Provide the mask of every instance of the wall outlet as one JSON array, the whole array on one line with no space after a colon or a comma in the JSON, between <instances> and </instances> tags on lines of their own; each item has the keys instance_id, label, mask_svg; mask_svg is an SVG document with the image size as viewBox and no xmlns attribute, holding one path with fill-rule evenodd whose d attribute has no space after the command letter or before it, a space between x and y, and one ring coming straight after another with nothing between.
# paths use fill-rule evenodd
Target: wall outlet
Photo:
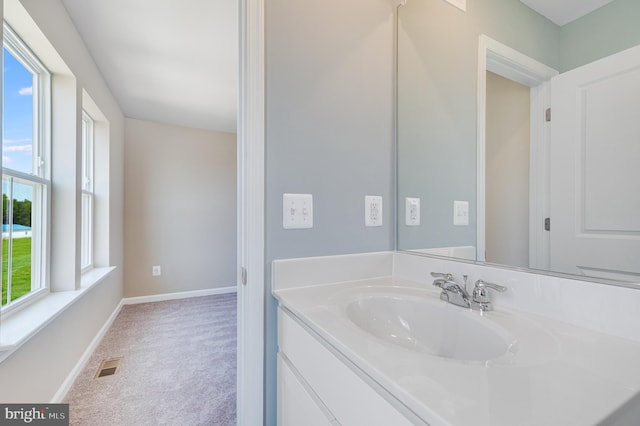
<instances>
[{"instance_id":1,"label":"wall outlet","mask_svg":"<svg viewBox=\"0 0 640 426\"><path fill-rule=\"evenodd\" d=\"M152 267L152 276L160 276L161 274L161 266L157 265Z\"/></svg>"},{"instance_id":2,"label":"wall outlet","mask_svg":"<svg viewBox=\"0 0 640 426\"><path fill-rule=\"evenodd\" d=\"M313 227L313 198L311 194L291 194L285 193L283 196L283 229L307 229Z\"/></svg>"},{"instance_id":3,"label":"wall outlet","mask_svg":"<svg viewBox=\"0 0 640 426\"><path fill-rule=\"evenodd\" d=\"M453 211L454 215L453 220L453 224L456 226L469 226L469 201L454 201L454 206Z\"/></svg>"},{"instance_id":4,"label":"wall outlet","mask_svg":"<svg viewBox=\"0 0 640 426\"><path fill-rule=\"evenodd\" d=\"M365 196L365 226L369 227L373 227L382 226L382 196Z\"/></svg>"},{"instance_id":5,"label":"wall outlet","mask_svg":"<svg viewBox=\"0 0 640 426\"><path fill-rule=\"evenodd\" d=\"M405 226L420 226L420 199L416 198L406 197L405 210Z\"/></svg>"}]
</instances>

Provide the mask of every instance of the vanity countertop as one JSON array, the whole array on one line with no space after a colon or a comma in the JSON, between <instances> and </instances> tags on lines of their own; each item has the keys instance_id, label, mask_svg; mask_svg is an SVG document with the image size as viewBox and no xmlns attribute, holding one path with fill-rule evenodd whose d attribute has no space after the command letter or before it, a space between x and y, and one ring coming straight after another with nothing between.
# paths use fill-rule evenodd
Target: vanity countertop
<instances>
[{"instance_id":1,"label":"vanity countertop","mask_svg":"<svg viewBox=\"0 0 640 426\"><path fill-rule=\"evenodd\" d=\"M368 376L387 390L401 403L430 425L509 425L592 425L601 422L640 391L640 343L590 330L540 316L496 307L494 311L482 313L454 306L440 300L438 288L390 276L273 291L280 304L352 362ZM417 298L446 305L444 309L460 310L462 315L472 316L517 338L517 343L504 355L484 361L450 359L402 347L373 336L353 323L346 312L350 302L378 295Z\"/></svg>"}]
</instances>

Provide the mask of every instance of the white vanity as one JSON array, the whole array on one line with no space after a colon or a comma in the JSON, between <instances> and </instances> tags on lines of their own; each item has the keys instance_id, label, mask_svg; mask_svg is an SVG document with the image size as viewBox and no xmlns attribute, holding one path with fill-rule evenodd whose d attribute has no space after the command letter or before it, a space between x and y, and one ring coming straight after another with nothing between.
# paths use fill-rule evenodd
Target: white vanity
<instances>
[{"instance_id":1,"label":"white vanity","mask_svg":"<svg viewBox=\"0 0 640 426\"><path fill-rule=\"evenodd\" d=\"M640 290L567 279L396 252L281 260L273 262L273 294L278 300L278 425L407 425L414 424L445 425L592 425L603 421L640 391ZM450 273L460 282L465 274L470 284L480 279L507 286L507 292L492 294L494 311L485 312L459 307L440 299L441 289L432 285L431 272Z\"/></svg>"}]
</instances>

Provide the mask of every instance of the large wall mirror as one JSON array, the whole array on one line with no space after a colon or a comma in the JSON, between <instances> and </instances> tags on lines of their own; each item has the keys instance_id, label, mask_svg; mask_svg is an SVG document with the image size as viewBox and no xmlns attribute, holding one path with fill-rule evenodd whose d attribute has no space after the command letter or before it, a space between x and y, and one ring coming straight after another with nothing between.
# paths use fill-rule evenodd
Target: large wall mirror
<instances>
[{"instance_id":1,"label":"large wall mirror","mask_svg":"<svg viewBox=\"0 0 640 426\"><path fill-rule=\"evenodd\" d=\"M640 2L636 0L602 0L589 3L592 11L560 16L534 10L537 4L551 4L540 0L468 0L464 11L445 0L408 0L398 11L398 250L629 283L640 283L640 24ZM586 1L566 1L563 12L585 7Z\"/></svg>"}]
</instances>

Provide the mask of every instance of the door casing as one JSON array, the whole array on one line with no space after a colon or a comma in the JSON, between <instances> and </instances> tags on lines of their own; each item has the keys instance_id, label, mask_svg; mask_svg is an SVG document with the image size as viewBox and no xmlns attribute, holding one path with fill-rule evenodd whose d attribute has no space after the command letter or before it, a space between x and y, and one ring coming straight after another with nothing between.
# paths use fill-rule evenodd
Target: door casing
<instances>
[{"instance_id":1,"label":"door casing","mask_svg":"<svg viewBox=\"0 0 640 426\"><path fill-rule=\"evenodd\" d=\"M549 234L544 229L544 219L549 217L549 126L545 119L545 110L550 107L550 79L559 72L485 35L481 34L479 38L477 88L477 234L476 246L477 261L485 262L486 186L486 72L489 71L530 88L531 109L529 199L529 268L549 270Z\"/></svg>"}]
</instances>

